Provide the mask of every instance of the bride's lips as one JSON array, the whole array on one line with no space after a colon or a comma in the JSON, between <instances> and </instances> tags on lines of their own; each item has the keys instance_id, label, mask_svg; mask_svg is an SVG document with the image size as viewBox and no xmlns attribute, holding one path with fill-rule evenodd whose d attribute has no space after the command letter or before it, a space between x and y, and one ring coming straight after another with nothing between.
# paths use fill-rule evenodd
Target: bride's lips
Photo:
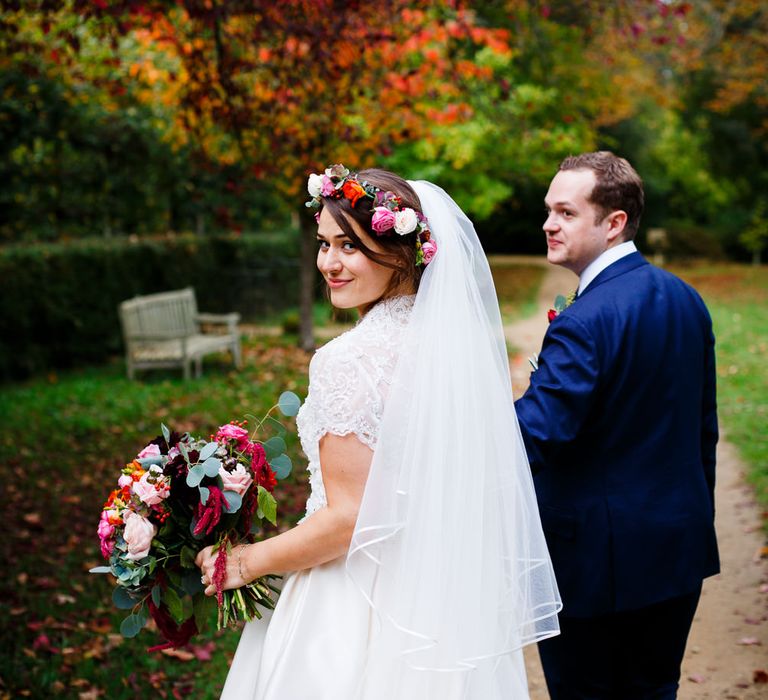
<instances>
[{"instance_id":1,"label":"bride's lips","mask_svg":"<svg viewBox=\"0 0 768 700\"><path fill-rule=\"evenodd\" d=\"M349 283L351 280L326 279L326 281L329 287L333 289L337 289L342 287Z\"/></svg>"}]
</instances>

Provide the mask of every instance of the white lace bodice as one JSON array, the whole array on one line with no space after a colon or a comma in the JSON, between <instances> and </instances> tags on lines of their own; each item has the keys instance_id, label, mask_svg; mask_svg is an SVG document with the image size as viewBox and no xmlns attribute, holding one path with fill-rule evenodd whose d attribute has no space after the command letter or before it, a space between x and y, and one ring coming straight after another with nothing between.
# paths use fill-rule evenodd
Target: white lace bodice
<instances>
[{"instance_id":1,"label":"white lace bodice","mask_svg":"<svg viewBox=\"0 0 768 700\"><path fill-rule=\"evenodd\" d=\"M352 433L373 450L377 442L378 429L391 380L397 363L402 335L407 326L414 300L414 296L399 296L379 302L353 328L334 339L318 350L310 363L308 395L297 416L297 426L302 447L308 459L311 493L307 502L306 515L310 515L327 504L319 458L319 440L327 433L343 436Z\"/></svg>"}]
</instances>

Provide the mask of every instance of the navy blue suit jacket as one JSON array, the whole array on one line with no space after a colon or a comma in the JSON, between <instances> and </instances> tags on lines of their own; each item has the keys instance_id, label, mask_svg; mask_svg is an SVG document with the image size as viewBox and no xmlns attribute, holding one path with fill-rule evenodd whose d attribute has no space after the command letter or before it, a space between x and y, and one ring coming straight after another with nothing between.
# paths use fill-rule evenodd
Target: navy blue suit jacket
<instances>
[{"instance_id":1,"label":"navy blue suit jacket","mask_svg":"<svg viewBox=\"0 0 768 700\"><path fill-rule=\"evenodd\" d=\"M714 525L715 448L718 437L715 390L714 340L710 315L698 294L680 279L651 265L637 252L609 265L549 326L529 389L516 403L519 422L532 467L541 516L564 605L563 615L583 617L636 609L693 591L703 578L720 571Z\"/></svg>"}]
</instances>

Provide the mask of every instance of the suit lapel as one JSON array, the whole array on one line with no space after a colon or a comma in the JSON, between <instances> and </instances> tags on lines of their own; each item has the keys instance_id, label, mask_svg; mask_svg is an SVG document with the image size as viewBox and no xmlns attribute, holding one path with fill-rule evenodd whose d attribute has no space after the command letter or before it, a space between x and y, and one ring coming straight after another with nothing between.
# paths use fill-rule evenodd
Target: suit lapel
<instances>
[{"instance_id":1,"label":"suit lapel","mask_svg":"<svg viewBox=\"0 0 768 700\"><path fill-rule=\"evenodd\" d=\"M578 299L582 297L604 283L620 275L624 274L641 266L649 264L639 252L634 252L613 263L599 273L578 296Z\"/></svg>"}]
</instances>

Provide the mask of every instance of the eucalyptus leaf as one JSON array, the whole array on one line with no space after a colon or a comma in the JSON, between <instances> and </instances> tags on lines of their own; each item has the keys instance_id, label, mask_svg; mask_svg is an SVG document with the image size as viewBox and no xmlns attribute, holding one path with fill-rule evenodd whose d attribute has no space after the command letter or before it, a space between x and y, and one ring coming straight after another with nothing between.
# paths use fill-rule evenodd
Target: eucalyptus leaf
<instances>
[{"instance_id":1,"label":"eucalyptus leaf","mask_svg":"<svg viewBox=\"0 0 768 700\"><path fill-rule=\"evenodd\" d=\"M202 505L206 504L211 491L206 487L199 486L200 501Z\"/></svg>"},{"instance_id":2,"label":"eucalyptus leaf","mask_svg":"<svg viewBox=\"0 0 768 700\"><path fill-rule=\"evenodd\" d=\"M188 465L190 461L189 456L189 452L187 447L185 443L180 441L177 446L181 454L184 458Z\"/></svg>"},{"instance_id":3,"label":"eucalyptus leaf","mask_svg":"<svg viewBox=\"0 0 768 700\"><path fill-rule=\"evenodd\" d=\"M161 603L161 598L162 590L159 585L154 585L151 591L151 595L152 601L156 607L159 607Z\"/></svg>"},{"instance_id":4,"label":"eucalyptus leaf","mask_svg":"<svg viewBox=\"0 0 768 700\"><path fill-rule=\"evenodd\" d=\"M141 466L145 468L149 466L162 464L162 455L158 455L156 456L152 456L139 459L136 460Z\"/></svg>"},{"instance_id":5,"label":"eucalyptus leaf","mask_svg":"<svg viewBox=\"0 0 768 700\"><path fill-rule=\"evenodd\" d=\"M198 486L206 474L202 465L196 465L190 468L186 478L186 482L188 486L193 487Z\"/></svg>"},{"instance_id":6,"label":"eucalyptus leaf","mask_svg":"<svg viewBox=\"0 0 768 700\"><path fill-rule=\"evenodd\" d=\"M165 425L166 424L161 423L161 428L162 434L165 440L167 445L170 447L170 443L169 443L171 435L169 428Z\"/></svg>"},{"instance_id":7,"label":"eucalyptus leaf","mask_svg":"<svg viewBox=\"0 0 768 700\"><path fill-rule=\"evenodd\" d=\"M286 391L281 394L278 401L279 410L287 417L295 416L298 412L301 405L301 402L299 398L294 392Z\"/></svg>"},{"instance_id":8,"label":"eucalyptus leaf","mask_svg":"<svg viewBox=\"0 0 768 700\"><path fill-rule=\"evenodd\" d=\"M263 443L263 446L267 460L270 461L275 457L285 452L287 448L285 441L282 437L274 436Z\"/></svg>"},{"instance_id":9,"label":"eucalyptus leaf","mask_svg":"<svg viewBox=\"0 0 768 700\"><path fill-rule=\"evenodd\" d=\"M270 461L270 465L278 479L284 479L291 473L292 467L292 463L287 454L281 454Z\"/></svg>"},{"instance_id":10,"label":"eucalyptus leaf","mask_svg":"<svg viewBox=\"0 0 768 700\"><path fill-rule=\"evenodd\" d=\"M566 307L566 299L564 295L557 295L554 302L554 308L558 313L563 311Z\"/></svg>"},{"instance_id":11,"label":"eucalyptus leaf","mask_svg":"<svg viewBox=\"0 0 768 700\"><path fill-rule=\"evenodd\" d=\"M213 441L204 445L200 451L199 460L204 461L210 457L215 453L219 446L217 442Z\"/></svg>"},{"instance_id":12,"label":"eucalyptus leaf","mask_svg":"<svg viewBox=\"0 0 768 700\"><path fill-rule=\"evenodd\" d=\"M90 568L89 573L101 574L106 573L111 573L112 569L108 566L97 566L99 567Z\"/></svg>"},{"instance_id":13,"label":"eucalyptus leaf","mask_svg":"<svg viewBox=\"0 0 768 700\"><path fill-rule=\"evenodd\" d=\"M147 618L139 614L131 614L123 620L120 626L120 631L123 636L127 638L131 638L136 636L144 626Z\"/></svg>"},{"instance_id":14,"label":"eucalyptus leaf","mask_svg":"<svg viewBox=\"0 0 768 700\"><path fill-rule=\"evenodd\" d=\"M114 588L112 595L112 600L114 605L119 609L131 609L136 605L137 601L128 591L125 587L119 585Z\"/></svg>"},{"instance_id":15,"label":"eucalyptus leaf","mask_svg":"<svg viewBox=\"0 0 768 700\"><path fill-rule=\"evenodd\" d=\"M263 513L266 519L273 524L276 524L276 515L277 505L275 500L271 493L261 486L258 486L258 504L259 508Z\"/></svg>"},{"instance_id":16,"label":"eucalyptus leaf","mask_svg":"<svg viewBox=\"0 0 768 700\"><path fill-rule=\"evenodd\" d=\"M242 504L242 496L234 491L225 490L223 492L227 505L224 511L228 513L233 513L237 512L240 508Z\"/></svg>"},{"instance_id":17,"label":"eucalyptus leaf","mask_svg":"<svg viewBox=\"0 0 768 700\"><path fill-rule=\"evenodd\" d=\"M210 457L204 461L202 465L196 465L201 466L206 476L210 477L214 477L218 475L221 464L221 460L216 458Z\"/></svg>"}]
</instances>

